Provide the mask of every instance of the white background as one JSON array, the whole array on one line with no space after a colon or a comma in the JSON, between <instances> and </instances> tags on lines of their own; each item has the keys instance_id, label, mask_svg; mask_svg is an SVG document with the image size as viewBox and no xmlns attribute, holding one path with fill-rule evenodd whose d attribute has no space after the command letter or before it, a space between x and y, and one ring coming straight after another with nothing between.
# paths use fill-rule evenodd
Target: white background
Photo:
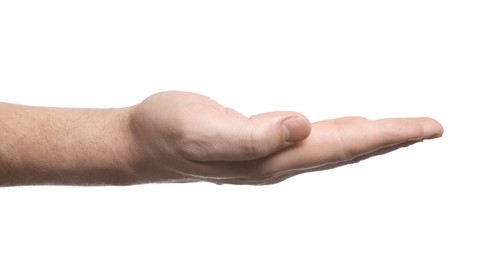
<instances>
[{"instance_id":1,"label":"white background","mask_svg":"<svg viewBox=\"0 0 487 260\"><path fill-rule=\"evenodd\" d=\"M425 142L356 164L327 171L304 174L274 186L256 187L206 184L166 184L125 187L21 187L0 189L0 259L386 259L487 259L487 169L485 165L486 97L481 92L487 88L487 9L484 1L177 1L2 1L0 5L0 101L47 106L82 107L118 107L136 104L152 93L171 89L191 91L205 94L247 115L274 110L295 110L306 114L312 121L350 115L359 115L371 118L421 116L432 116L445 126L444 138Z\"/></svg>"}]
</instances>

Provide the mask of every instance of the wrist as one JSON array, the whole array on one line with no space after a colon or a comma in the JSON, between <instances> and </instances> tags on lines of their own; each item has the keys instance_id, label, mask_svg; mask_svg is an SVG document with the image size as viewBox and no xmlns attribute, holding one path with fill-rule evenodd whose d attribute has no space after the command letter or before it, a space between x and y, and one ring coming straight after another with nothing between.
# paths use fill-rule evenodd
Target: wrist
<instances>
[{"instance_id":1,"label":"wrist","mask_svg":"<svg viewBox=\"0 0 487 260\"><path fill-rule=\"evenodd\" d=\"M111 125L107 126L108 131L103 134L107 143L105 145L111 148L105 156L108 156L106 165L115 173L112 178L108 180L109 184L116 185L127 185L139 183L138 170L143 161L143 157L140 152L139 144L134 136L132 125L132 116L133 106L124 108L110 109L105 115L105 121Z\"/></svg>"},{"instance_id":2,"label":"wrist","mask_svg":"<svg viewBox=\"0 0 487 260\"><path fill-rule=\"evenodd\" d=\"M127 159L129 163L129 169L122 179L127 179L127 184L148 183L175 182L191 182L198 181L184 176L172 169L171 165L176 162L184 163L174 147L175 144L162 125L164 123L162 118L145 104L143 103L129 108L123 109L121 117L123 123L118 131L126 142L125 146Z\"/></svg>"}]
</instances>

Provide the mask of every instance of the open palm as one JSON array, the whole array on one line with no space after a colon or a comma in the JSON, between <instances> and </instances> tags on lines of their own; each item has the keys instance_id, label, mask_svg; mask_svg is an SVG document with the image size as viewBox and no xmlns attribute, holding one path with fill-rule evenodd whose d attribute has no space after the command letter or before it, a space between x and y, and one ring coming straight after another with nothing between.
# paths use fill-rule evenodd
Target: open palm
<instances>
[{"instance_id":1,"label":"open palm","mask_svg":"<svg viewBox=\"0 0 487 260\"><path fill-rule=\"evenodd\" d=\"M169 181L182 182L203 180L218 183L245 184L272 184L304 172L332 168L390 151L422 140L440 137L443 132L442 126L432 118L396 118L376 120L369 120L359 117L347 117L310 123L306 117L296 112L273 112L256 115L249 118L229 108L224 107L206 96L185 92L169 91L153 95L134 108L131 115L131 123L141 160L138 169L140 182L158 182Z\"/></svg>"}]
</instances>

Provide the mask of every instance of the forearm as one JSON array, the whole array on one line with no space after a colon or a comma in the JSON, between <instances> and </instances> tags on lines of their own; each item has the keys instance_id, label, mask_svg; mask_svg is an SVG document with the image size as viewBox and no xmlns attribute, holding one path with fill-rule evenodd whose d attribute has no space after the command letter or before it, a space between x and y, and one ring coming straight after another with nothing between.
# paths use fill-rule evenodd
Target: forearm
<instances>
[{"instance_id":1,"label":"forearm","mask_svg":"<svg viewBox=\"0 0 487 260\"><path fill-rule=\"evenodd\" d=\"M131 133L129 120L130 108L114 109L74 109L34 107L0 103L0 186L46 184L84 185L129 184L136 182L137 148Z\"/></svg>"}]
</instances>

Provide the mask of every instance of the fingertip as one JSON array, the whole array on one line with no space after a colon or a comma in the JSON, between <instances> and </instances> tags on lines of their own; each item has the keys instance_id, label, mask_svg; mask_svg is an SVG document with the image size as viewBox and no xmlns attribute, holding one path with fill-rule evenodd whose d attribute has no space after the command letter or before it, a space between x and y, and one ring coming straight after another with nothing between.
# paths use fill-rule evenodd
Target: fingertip
<instances>
[{"instance_id":1,"label":"fingertip","mask_svg":"<svg viewBox=\"0 0 487 260\"><path fill-rule=\"evenodd\" d=\"M297 115L287 118L281 123L284 133L285 141L289 142L293 142L300 141L306 139L310 135L311 131L311 124L307 118L301 115Z\"/></svg>"},{"instance_id":2,"label":"fingertip","mask_svg":"<svg viewBox=\"0 0 487 260\"><path fill-rule=\"evenodd\" d=\"M432 118L424 118L421 122L421 124L423 128L424 134L424 138L427 139L431 139L438 138L442 136L444 132L444 129L442 125L436 120Z\"/></svg>"}]
</instances>

